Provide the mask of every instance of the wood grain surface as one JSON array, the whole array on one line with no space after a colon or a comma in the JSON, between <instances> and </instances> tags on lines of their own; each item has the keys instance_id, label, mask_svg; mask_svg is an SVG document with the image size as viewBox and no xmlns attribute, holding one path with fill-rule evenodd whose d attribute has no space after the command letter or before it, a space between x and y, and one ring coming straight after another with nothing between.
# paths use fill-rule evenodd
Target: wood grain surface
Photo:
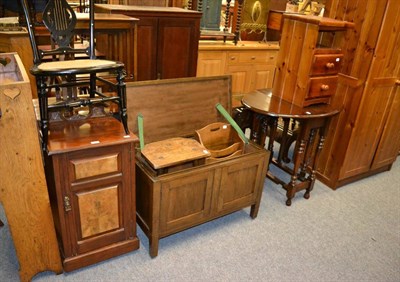
<instances>
[{"instance_id":1,"label":"wood grain surface","mask_svg":"<svg viewBox=\"0 0 400 282\"><path fill-rule=\"evenodd\" d=\"M172 138L147 144L142 151L142 154L145 158L152 166L154 169L158 169L172 166L196 160L203 159L211 155L209 151L202 145L197 141L193 139L187 138Z\"/></svg>"},{"instance_id":2,"label":"wood grain surface","mask_svg":"<svg viewBox=\"0 0 400 282\"><path fill-rule=\"evenodd\" d=\"M54 227L53 218L51 212L44 171L35 116L32 103L32 96L28 77L19 58L15 53L14 57L22 75L22 79L11 84L0 83L0 105L2 113L0 121L0 138L1 142L0 159L0 198L5 210L20 266L20 281L30 281L35 274L48 270L58 273L63 272ZM13 98L4 95L4 91L10 87L19 89L21 94Z\"/></svg>"}]
</instances>

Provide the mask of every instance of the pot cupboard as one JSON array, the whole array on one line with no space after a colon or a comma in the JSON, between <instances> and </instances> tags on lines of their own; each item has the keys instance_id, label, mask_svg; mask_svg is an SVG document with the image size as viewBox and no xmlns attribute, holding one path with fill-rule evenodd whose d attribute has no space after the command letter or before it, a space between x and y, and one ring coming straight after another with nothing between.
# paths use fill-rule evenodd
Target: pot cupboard
<instances>
[{"instance_id":1,"label":"pot cupboard","mask_svg":"<svg viewBox=\"0 0 400 282\"><path fill-rule=\"evenodd\" d=\"M137 138L134 134L126 135L123 125L112 116L89 118L85 120L65 121L50 123L48 150L45 154L45 169L48 188L54 219L55 226L58 237L64 271L71 271L139 248L139 241L136 235L135 163L134 149Z\"/></svg>"}]
</instances>

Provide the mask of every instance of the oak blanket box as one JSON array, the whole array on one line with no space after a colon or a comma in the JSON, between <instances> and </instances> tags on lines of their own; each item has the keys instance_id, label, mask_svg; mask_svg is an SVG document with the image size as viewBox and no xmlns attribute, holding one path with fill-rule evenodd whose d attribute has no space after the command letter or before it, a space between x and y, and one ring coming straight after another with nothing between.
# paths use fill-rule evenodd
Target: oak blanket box
<instances>
[{"instance_id":1,"label":"oak blanket box","mask_svg":"<svg viewBox=\"0 0 400 282\"><path fill-rule=\"evenodd\" d=\"M243 154L215 162L208 162L204 164L188 166L164 174L158 175L144 159L138 147L136 158L136 178L137 222L149 239L151 257L157 256L159 240L164 237L250 206L250 217L255 218L258 213L270 152L251 142L245 145ZM137 114L143 115L144 140L145 144L175 137L193 137L196 130L215 122L227 122L215 107L218 102L230 113L231 109L231 76L218 76L216 77L188 78L134 82L127 83L127 105L129 130L134 133L138 132Z\"/></svg>"}]
</instances>

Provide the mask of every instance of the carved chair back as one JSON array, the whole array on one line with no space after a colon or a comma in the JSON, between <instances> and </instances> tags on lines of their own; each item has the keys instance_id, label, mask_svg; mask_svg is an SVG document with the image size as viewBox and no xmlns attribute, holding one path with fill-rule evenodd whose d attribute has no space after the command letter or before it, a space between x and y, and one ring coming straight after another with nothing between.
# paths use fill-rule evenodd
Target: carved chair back
<instances>
[{"instance_id":1,"label":"carved chair back","mask_svg":"<svg viewBox=\"0 0 400 282\"><path fill-rule=\"evenodd\" d=\"M77 22L77 18L75 12L66 0L49 0L43 12L43 23L48 30L50 34L52 42L50 50L46 50L40 49L36 41L35 26L29 15L30 10L26 0L20 0L24 11L33 52L34 60L34 64L40 64L44 56L52 55L53 56L61 55L74 56L74 54L84 53L88 55L91 59L95 59L94 52L94 4L93 0L89 0L89 24L88 28L90 32L89 45L87 48L74 48L74 30Z\"/></svg>"}]
</instances>

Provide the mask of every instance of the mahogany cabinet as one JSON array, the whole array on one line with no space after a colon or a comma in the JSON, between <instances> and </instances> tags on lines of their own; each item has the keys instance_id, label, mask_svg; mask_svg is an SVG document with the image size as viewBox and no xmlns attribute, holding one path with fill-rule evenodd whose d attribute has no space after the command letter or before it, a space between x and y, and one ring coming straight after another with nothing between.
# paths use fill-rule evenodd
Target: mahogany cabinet
<instances>
[{"instance_id":1,"label":"mahogany cabinet","mask_svg":"<svg viewBox=\"0 0 400 282\"><path fill-rule=\"evenodd\" d=\"M174 78L187 77L191 77L196 76L196 72L198 51L198 44L200 33L200 25L201 13L196 11L173 7L154 7L96 4L96 12L110 13L115 14L123 14L139 19L137 33L137 52L138 56L137 67L138 68L137 81Z\"/></svg>"},{"instance_id":2,"label":"mahogany cabinet","mask_svg":"<svg viewBox=\"0 0 400 282\"><path fill-rule=\"evenodd\" d=\"M319 164L319 179L332 188L336 188L350 182L372 174L390 169L392 164L396 160L400 146L400 92L399 87L400 81L400 36L398 32L400 28L400 2L396 0L375 1L371 0L356 3L351 1L340 0L336 1L327 1L327 14L332 17L355 22L355 29L346 40L345 53L342 70L344 75L339 78L338 90L333 103L343 106L343 110L338 117L333 119L325 148Z\"/></svg>"},{"instance_id":3,"label":"mahogany cabinet","mask_svg":"<svg viewBox=\"0 0 400 282\"><path fill-rule=\"evenodd\" d=\"M48 150L46 158L46 175L55 224L62 256L64 270L69 271L101 261L139 248L139 241L136 235L135 198L135 167L134 146L137 141L136 135L126 135L121 123L112 117L99 117L82 121L50 123Z\"/></svg>"}]
</instances>

